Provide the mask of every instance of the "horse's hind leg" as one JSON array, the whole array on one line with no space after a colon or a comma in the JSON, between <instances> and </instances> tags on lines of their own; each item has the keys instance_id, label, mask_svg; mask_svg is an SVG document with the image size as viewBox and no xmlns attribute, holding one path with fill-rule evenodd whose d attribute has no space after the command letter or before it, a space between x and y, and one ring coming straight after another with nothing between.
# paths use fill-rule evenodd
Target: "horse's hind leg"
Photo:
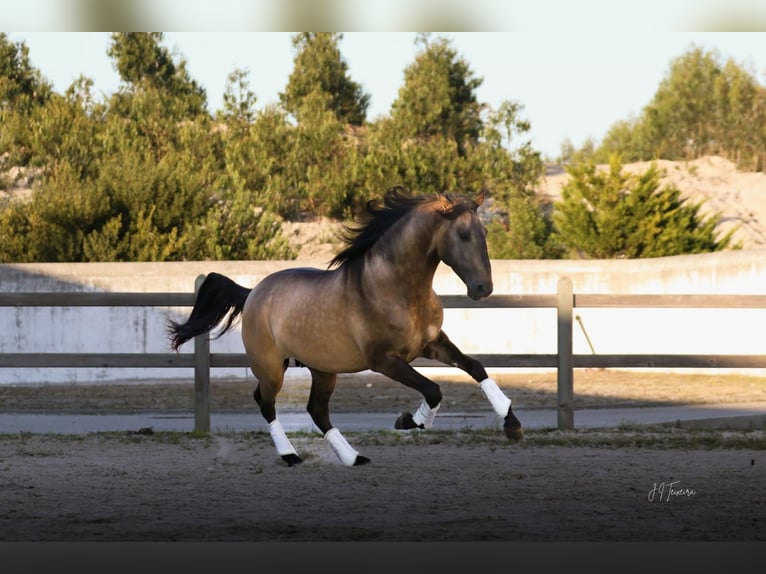
<instances>
[{"instance_id":1,"label":"horse's hind leg","mask_svg":"<svg viewBox=\"0 0 766 574\"><path fill-rule=\"evenodd\" d=\"M335 388L337 375L311 369L312 383L307 409L312 419L341 461L348 466L356 466L369 463L370 459L361 455L354 449L349 444L337 428L332 425L329 414L329 404L330 398Z\"/></svg>"},{"instance_id":2,"label":"horse's hind leg","mask_svg":"<svg viewBox=\"0 0 766 574\"><path fill-rule=\"evenodd\" d=\"M511 404L511 399L507 397L492 378L488 377L486 371L479 361L463 354L451 341L442 330L434 342L428 345L423 353L424 357L436 360L457 367L466 372L479 383L480 388L498 415L504 419L504 432L509 439L520 441L523 437L523 428L521 423L513 412Z\"/></svg>"},{"instance_id":3,"label":"horse's hind leg","mask_svg":"<svg viewBox=\"0 0 766 574\"><path fill-rule=\"evenodd\" d=\"M281 424L276 415L276 397L283 383L284 371L283 361L280 357L279 361L272 361L272 366L260 361L251 368L259 383L254 392L254 398L260 409L262 415L269 425L270 434L278 453L285 462L290 466L301 463L302 460L288 438Z\"/></svg>"}]
</instances>

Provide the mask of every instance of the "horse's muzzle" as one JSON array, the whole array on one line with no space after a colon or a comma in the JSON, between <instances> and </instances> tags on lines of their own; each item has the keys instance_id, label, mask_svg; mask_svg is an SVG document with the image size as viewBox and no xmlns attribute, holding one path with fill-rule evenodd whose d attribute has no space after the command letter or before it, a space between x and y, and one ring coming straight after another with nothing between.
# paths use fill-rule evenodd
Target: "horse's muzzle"
<instances>
[{"instance_id":1,"label":"horse's muzzle","mask_svg":"<svg viewBox=\"0 0 766 574\"><path fill-rule=\"evenodd\" d=\"M468 291L467 293L470 298L475 301L488 297L493 291L493 286L491 281L487 282L480 281L476 281L471 283L468 287Z\"/></svg>"}]
</instances>

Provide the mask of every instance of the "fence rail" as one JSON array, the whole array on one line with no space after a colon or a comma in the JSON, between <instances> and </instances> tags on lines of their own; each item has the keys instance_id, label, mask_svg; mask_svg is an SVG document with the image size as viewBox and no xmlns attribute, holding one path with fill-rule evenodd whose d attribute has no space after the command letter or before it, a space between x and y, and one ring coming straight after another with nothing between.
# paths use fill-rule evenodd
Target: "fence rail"
<instances>
[{"instance_id":1,"label":"fence rail","mask_svg":"<svg viewBox=\"0 0 766 574\"><path fill-rule=\"evenodd\" d=\"M766 368L766 355L654 354L573 354L573 330L574 308L766 308L766 295L656 295L574 294L570 278L561 277L556 294L530 295L497 295L475 302L465 296L440 295L444 308L487 309L514 308L555 308L557 312L557 354L472 354L487 367L557 368L557 424L560 429L574 429L574 401L573 378L575 368ZM74 367L121 368L145 367L193 368L195 382L195 432L210 432L209 393L210 369L221 367L248 367L245 353L211 353L207 335L194 338L194 352L185 353L0 353L0 368ZM156 293L110 292L78 292L0 293L0 307L95 306L117 307L121 306L188 307L193 305L196 292L205 276L201 275L195 280L195 292ZM412 363L417 367L444 366L436 361L418 359Z\"/></svg>"}]
</instances>

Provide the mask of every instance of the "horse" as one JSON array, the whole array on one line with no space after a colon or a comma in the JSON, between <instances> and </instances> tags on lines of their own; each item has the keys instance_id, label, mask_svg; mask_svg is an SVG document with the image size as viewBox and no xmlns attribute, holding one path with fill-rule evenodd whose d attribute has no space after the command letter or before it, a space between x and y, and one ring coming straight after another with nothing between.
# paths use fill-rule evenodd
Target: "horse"
<instances>
[{"instance_id":1,"label":"horse","mask_svg":"<svg viewBox=\"0 0 766 574\"><path fill-rule=\"evenodd\" d=\"M372 370L419 392L423 398L415 413L402 412L393 424L397 430L430 429L443 399L440 387L409 364L420 356L466 371L476 382L503 423L504 434L511 440L523 439L523 428L512 409L512 403L479 361L462 353L442 329L443 308L432 286L436 267L443 261L462 280L472 301L488 297L494 289L486 241L487 231L477 214L485 193L473 198L460 194L410 195L401 185L386 190L381 201L370 200L355 224L347 225L341 237L345 245L324 269L303 267L280 270L265 277L251 290L216 272L208 273L200 286L187 322L168 321L168 337L175 352L187 341L221 326L216 338L232 328L241 319L241 335L251 369L257 380L253 396L266 422L277 453L289 467L302 462L276 415L276 403L290 359L309 369L312 381L306 410L341 462L349 467L367 464L371 460L357 452L331 422L329 406L338 374Z\"/></svg>"}]
</instances>

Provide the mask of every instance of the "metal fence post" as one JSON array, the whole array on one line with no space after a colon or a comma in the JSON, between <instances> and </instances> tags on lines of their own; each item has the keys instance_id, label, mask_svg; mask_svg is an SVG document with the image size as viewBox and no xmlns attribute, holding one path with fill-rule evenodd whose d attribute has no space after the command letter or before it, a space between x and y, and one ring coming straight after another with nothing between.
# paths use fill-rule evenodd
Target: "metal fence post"
<instances>
[{"instance_id":1,"label":"metal fence post","mask_svg":"<svg viewBox=\"0 0 766 574\"><path fill-rule=\"evenodd\" d=\"M558 428L562 430L570 430L574 428L573 387L573 315L574 299L572 282L569 277L561 277L558 282L557 295L558 299L557 308L557 343L558 347L557 390L557 420Z\"/></svg>"},{"instance_id":2,"label":"metal fence post","mask_svg":"<svg viewBox=\"0 0 766 574\"><path fill-rule=\"evenodd\" d=\"M194 433L209 433L210 427L209 391L210 381L210 346L208 333L194 337L194 400L195 420ZM195 279L195 300L200 287L206 276L202 274Z\"/></svg>"}]
</instances>

